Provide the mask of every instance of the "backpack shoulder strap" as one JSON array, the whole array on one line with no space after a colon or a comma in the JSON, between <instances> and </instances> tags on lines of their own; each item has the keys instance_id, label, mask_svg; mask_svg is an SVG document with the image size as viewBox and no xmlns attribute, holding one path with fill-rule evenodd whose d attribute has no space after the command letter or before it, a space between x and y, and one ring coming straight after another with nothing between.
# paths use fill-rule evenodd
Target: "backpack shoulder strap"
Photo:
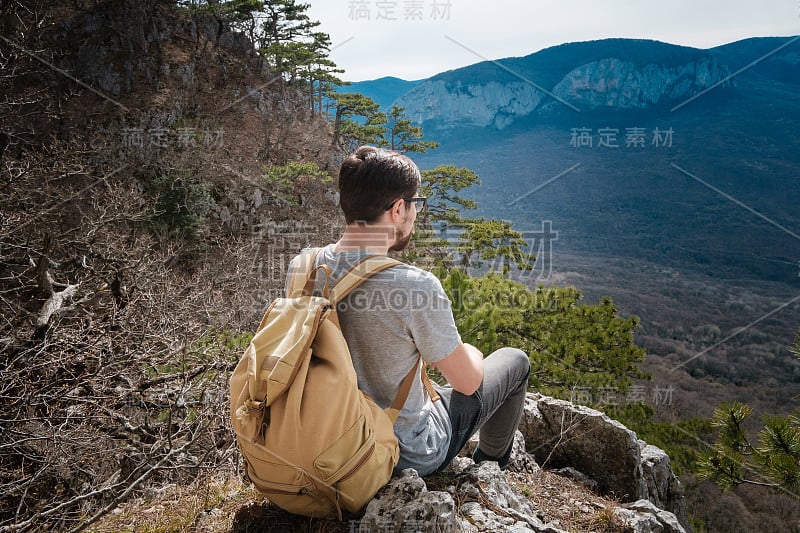
<instances>
[{"instance_id":1,"label":"backpack shoulder strap","mask_svg":"<svg viewBox=\"0 0 800 533\"><path fill-rule=\"evenodd\" d=\"M373 255L375 256L368 256L360 261L342 276L330 290L330 299L334 302L338 302L372 275L376 273L394 266L404 264L399 261L385 256Z\"/></svg>"},{"instance_id":2,"label":"backpack shoulder strap","mask_svg":"<svg viewBox=\"0 0 800 533\"><path fill-rule=\"evenodd\" d=\"M292 275L287 294L288 297L299 297L302 293L303 289L310 278L314 269L316 258L322 248L307 248L302 250Z\"/></svg>"},{"instance_id":3,"label":"backpack shoulder strap","mask_svg":"<svg viewBox=\"0 0 800 533\"><path fill-rule=\"evenodd\" d=\"M401 384L397 394L391 406L384 411L391 420L394 425L407 399L419 368L420 377L423 384L433 402L440 400L440 397L434 388L425 370L425 365L420 358L404 378Z\"/></svg>"}]
</instances>

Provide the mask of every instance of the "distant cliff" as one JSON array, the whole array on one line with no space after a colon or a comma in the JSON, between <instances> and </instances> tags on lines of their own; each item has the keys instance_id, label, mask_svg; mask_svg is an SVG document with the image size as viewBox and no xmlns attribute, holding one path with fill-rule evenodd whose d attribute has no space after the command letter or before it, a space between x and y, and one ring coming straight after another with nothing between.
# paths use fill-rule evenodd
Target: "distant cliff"
<instances>
[{"instance_id":1,"label":"distant cliff","mask_svg":"<svg viewBox=\"0 0 800 533\"><path fill-rule=\"evenodd\" d=\"M499 81L471 80L468 69L464 69L463 79L457 80L435 77L420 84L400 98L397 103L405 108L409 117L420 123L428 123L428 128L439 131L462 127L489 127L502 130L520 118L533 115L547 116L565 106L564 102L583 111L602 108L631 109L645 109L681 101L717 84L729 85L730 69L711 55L705 55L677 65L650 63L642 65L630 60L608 57L588 62L567 70L558 82L551 86L541 86L535 78L520 74L512 80Z\"/></svg>"}]
</instances>

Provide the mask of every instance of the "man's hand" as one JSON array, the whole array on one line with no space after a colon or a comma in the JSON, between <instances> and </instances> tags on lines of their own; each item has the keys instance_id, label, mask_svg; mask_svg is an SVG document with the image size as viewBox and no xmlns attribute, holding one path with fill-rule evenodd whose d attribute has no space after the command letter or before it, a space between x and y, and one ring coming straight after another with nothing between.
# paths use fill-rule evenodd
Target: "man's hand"
<instances>
[{"instance_id":1,"label":"man's hand","mask_svg":"<svg viewBox=\"0 0 800 533\"><path fill-rule=\"evenodd\" d=\"M472 395L482 383L484 370L483 363L483 354L476 348L470 344L460 343L452 353L432 366L440 371L455 390L466 395Z\"/></svg>"}]
</instances>

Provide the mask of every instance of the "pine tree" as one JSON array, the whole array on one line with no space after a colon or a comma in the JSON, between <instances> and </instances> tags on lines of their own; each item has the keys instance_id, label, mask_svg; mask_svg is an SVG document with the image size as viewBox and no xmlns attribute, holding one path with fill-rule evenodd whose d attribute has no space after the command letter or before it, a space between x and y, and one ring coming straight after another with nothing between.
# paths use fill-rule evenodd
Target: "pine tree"
<instances>
[{"instance_id":1,"label":"pine tree","mask_svg":"<svg viewBox=\"0 0 800 533\"><path fill-rule=\"evenodd\" d=\"M333 145L345 148L349 151L362 144L381 145L383 141L386 121L386 115L379 111L379 104L370 98L358 93L338 93L331 95L336 104L334 123Z\"/></svg>"},{"instance_id":2,"label":"pine tree","mask_svg":"<svg viewBox=\"0 0 800 533\"><path fill-rule=\"evenodd\" d=\"M324 98L333 92L333 87L345 83L336 75L344 73L343 69L337 68L335 63L327 57L330 52L331 40L328 34L320 32L315 32L311 35L313 40L309 47L311 54L310 58L305 64L305 74L304 78L308 85L309 106L313 112L322 114Z\"/></svg>"},{"instance_id":3,"label":"pine tree","mask_svg":"<svg viewBox=\"0 0 800 533\"><path fill-rule=\"evenodd\" d=\"M428 210L424 213L434 222L444 222L452 224L457 224L463 221L462 210L475 210L478 202L458 195L461 191L481 184L479 177L469 169L452 165L441 165L429 170L422 171L421 176L420 194L427 196L429 200Z\"/></svg>"},{"instance_id":4,"label":"pine tree","mask_svg":"<svg viewBox=\"0 0 800 533\"><path fill-rule=\"evenodd\" d=\"M263 34L261 40L261 52L276 73L289 76L291 81L293 71L298 64L297 57L300 52L298 45L307 43L310 39L313 29L319 26L320 22L312 21L306 12L311 4L299 4L294 0L270 0L265 5L265 16L262 24Z\"/></svg>"},{"instance_id":5,"label":"pine tree","mask_svg":"<svg viewBox=\"0 0 800 533\"><path fill-rule=\"evenodd\" d=\"M762 419L763 427L758 434L758 445L753 445L748 437L745 429L747 421L753 410L748 406L739 402L724 403L717 408L712 419L712 424L719 432L711 453L706 455L699 463L699 475L705 479L711 479L724 488L742 484L764 486L786 491L797 491L800 487L800 410L793 415L766 416Z\"/></svg>"},{"instance_id":6,"label":"pine tree","mask_svg":"<svg viewBox=\"0 0 800 533\"><path fill-rule=\"evenodd\" d=\"M532 368L530 382L532 388L547 394L569 399L575 386L587 391L614 390L624 393L635 378L650 377L636 366L644 359L645 351L634 343L633 332L638 325L638 319L619 317L610 299L606 298L597 305L581 304L581 293L573 288L546 288L541 286L531 289L498 273L492 273L479 277L471 277L458 268L447 272L441 268L435 271L442 279L442 284L453 304L454 317L463 341L472 343L486 354L502 346L515 346L529 353Z\"/></svg>"},{"instance_id":7,"label":"pine tree","mask_svg":"<svg viewBox=\"0 0 800 533\"><path fill-rule=\"evenodd\" d=\"M439 143L432 141L427 141L423 140L423 131L421 127L413 124L411 120L407 118L404 108L393 104L387 115L387 125L386 142L385 147L402 153L413 152L418 152L423 153L430 149L438 147Z\"/></svg>"},{"instance_id":8,"label":"pine tree","mask_svg":"<svg viewBox=\"0 0 800 533\"><path fill-rule=\"evenodd\" d=\"M418 219L411 245L405 255L405 259L422 263L430 267L437 265L452 266L452 240L463 228L466 217L461 213L466 210L473 210L478 206L475 201L459 195L460 191L481 183L479 177L469 169L452 165L441 165L429 170L422 171L419 194L428 197L428 207Z\"/></svg>"},{"instance_id":9,"label":"pine tree","mask_svg":"<svg viewBox=\"0 0 800 533\"><path fill-rule=\"evenodd\" d=\"M317 21L312 21L307 12L311 4L298 3L294 0L229 0L221 2L209 1L189 4L189 9L196 13L212 13L220 20L226 21L233 30L245 33L254 44L274 75L279 75L281 88L285 91L288 86L294 86L307 95L309 107L313 112L321 112L324 99L334 86L344 83L337 75L343 73L330 58L331 40L327 33L314 30L321 24Z\"/></svg>"},{"instance_id":10,"label":"pine tree","mask_svg":"<svg viewBox=\"0 0 800 533\"><path fill-rule=\"evenodd\" d=\"M530 270L536 257L526 252L528 245L521 233L513 230L511 222L464 216L464 211L474 210L478 206L476 201L460 195L461 191L480 184L480 178L469 169L452 165L441 165L423 172L419 193L429 198L429 208L422 215L406 259L419 261L426 257L433 263L447 267L458 266L465 268L482 267L485 261L492 261L490 269L507 274L513 264L521 270ZM459 256L458 265L454 264L454 253Z\"/></svg>"},{"instance_id":11,"label":"pine tree","mask_svg":"<svg viewBox=\"0 0 800 533\"><path fill-rule=\"evenodd\" d=\"M531 270L536 257L526 252L528 244L523 238L522 234L512 229L512 222L493 219L488 220L481 219L468 219L464 220L465 231L461 234L457 248L462 255L462 263L465 267L472 266L479 267L483 266L483 261L492 260L490 269L507 274L513 264L521 270Z\"/></svg>"}]
</instances>

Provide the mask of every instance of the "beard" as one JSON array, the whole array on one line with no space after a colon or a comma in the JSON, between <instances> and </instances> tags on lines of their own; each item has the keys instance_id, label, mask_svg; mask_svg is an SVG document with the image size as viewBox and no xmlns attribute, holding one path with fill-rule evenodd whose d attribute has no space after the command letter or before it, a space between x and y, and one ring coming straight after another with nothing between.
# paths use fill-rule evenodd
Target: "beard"
<instances>
[{"instance_id":1,"label":"beard","mask_svg":"<svg viewBox=\"0 0 800 533\"><path fill-rule=\"evenodd\" d=\"M389 247L389 252L400 252L406 249L409 244L414 231L413 221L410 225L407 235L403 236L397 237L393 245ZM406 223L408 223L410 217L406 218ZM396 234L400 232L396 230Z\"/></svg>"},{"instance_id":2,"label":"beard","mask_svg":"<svg viewBox=\"0 0 800 533\"><path fill-rule=\"evenodd\" d=\"M396 240L394 244L389 248L389 251L394 252L400 252L406 249L410 242L412 236L412 232L410 232L404 237L402 237Z\"/></svg>"}]
</instances>

